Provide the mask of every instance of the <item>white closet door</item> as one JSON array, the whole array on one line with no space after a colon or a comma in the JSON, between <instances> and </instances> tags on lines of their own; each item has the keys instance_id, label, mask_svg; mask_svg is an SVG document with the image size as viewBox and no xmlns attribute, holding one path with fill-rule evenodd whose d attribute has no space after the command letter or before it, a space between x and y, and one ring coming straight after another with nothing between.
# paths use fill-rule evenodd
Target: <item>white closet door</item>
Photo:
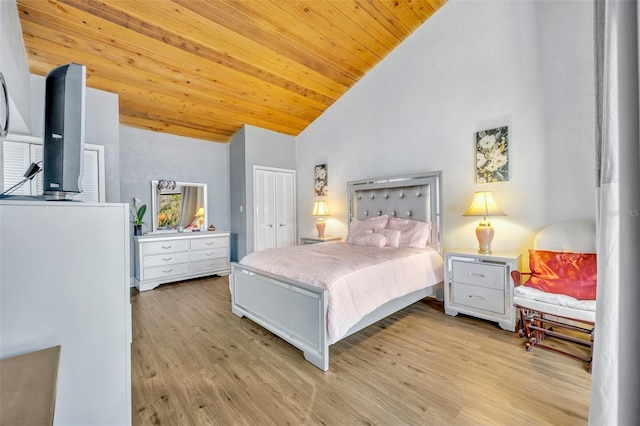
<instances>
[{"instance_id":1,"label":"white closet door","mask_svg":"<svg viewBox=\"0 0 640 426\"><path fill-rule=\"evenodd\" d=\"M255 213L255 251L276 247L276 216L275 193L275 173L271 171L257 169L254 171Z\"/></svg>"},{"instance_id":2,"label":"white closet door","mask_svg":"<svg viewBox=\"0 0 640 426\"><path fill-rule=\"evenodd\" d=\"M295 210L294 199L294 177L293 173L283 172L276 172L276 190L275 199L276 197L277 228L276 247L286 247L295 245L295 227L294 214Z\"/></svg>"}]
</instances>

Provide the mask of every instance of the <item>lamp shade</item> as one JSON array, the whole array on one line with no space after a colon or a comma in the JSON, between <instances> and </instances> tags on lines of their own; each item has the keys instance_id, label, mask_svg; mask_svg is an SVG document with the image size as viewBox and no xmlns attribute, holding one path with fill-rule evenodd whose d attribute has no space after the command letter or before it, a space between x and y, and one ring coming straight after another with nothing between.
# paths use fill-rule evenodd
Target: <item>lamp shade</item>
<instances>
[{"instance_id":1,"label":"lamp shade","mask_svg":"<svg viewBox=\"0 0 640 426\"><path fill-rule=\"evenodd\" d=\"M330 215L327 203L326 201L315 201L313 207L312 216L328 216Z\"/></svg>"},{"instance_id":2,"label":"lamp shade","mask_svg":"<svg viewBox=\"0 0 640 426\"><path fill-rule=\"evenodd\" d=\"M197 212L195 216L200 218L204 217L204 209L205 208L201 207L197 210Z\"/></svg>"},{"instance_id":3,"label":"lamp shade","mask_svg":"<svg viewBox=\"0 0 640 426\"><path fill-rule=\"evenodd\" d=\"M486 219L487 216L502 216L506 215L498 206L494 199L491 191L476 191L471 205L463 215L464 216L482 216Z\"/></svg>"}]
</instances>

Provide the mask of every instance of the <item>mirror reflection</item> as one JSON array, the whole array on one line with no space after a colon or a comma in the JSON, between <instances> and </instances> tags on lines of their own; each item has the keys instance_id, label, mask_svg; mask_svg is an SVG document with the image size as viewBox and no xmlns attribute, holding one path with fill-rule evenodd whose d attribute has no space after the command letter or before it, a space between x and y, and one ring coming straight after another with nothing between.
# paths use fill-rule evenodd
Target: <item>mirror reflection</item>
<instances>
[{"instance_id":1,"label":"mirror reflection","mask_svg":"<svg viewBox=\"0 0 640 426\"><path fill-rule=\"evenodd\" d=\"M152 232L167 232L190 231L202 229L206 229L207 217L207 185L202 183L193 183L162 180L153 180L151 184L152 188L152 203L153 227Z\"/></svg>"}]
</instances>

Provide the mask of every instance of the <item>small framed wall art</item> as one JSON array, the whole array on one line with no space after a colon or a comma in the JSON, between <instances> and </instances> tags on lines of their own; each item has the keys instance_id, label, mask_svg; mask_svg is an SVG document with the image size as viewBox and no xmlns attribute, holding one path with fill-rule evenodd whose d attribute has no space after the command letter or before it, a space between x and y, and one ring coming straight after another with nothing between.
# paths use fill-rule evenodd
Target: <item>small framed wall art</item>
<instances>
[{"instance_id":1,"label":"small framed wall art","mask_svg":"<svg viewBox=\"0 0 640 426\"><path fill-rule=\"evenodd\" d=\"M315 196L328 196L328 179L327 164L323 164L321 165L316 165L314 174L315 178Z\"/></svg>"},{"instance_id":2,"label":"small framed wall art","mask_svg":"<svg viewBox=\"0 0 640 426\"><path fill-rule=\"evenodd\" d=\"M476 151L476 183L487 183L509 181L509 135L508 126L493 129L480 131L476 133L475 141Z\"/></svg>"}]
</instances>

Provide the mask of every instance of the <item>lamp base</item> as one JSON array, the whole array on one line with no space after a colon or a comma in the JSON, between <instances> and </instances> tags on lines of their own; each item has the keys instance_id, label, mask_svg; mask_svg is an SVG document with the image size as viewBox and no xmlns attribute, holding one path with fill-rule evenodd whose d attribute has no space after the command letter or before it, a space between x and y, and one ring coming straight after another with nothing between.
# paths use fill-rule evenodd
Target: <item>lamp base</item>
<instances>
[{"instance_id":1,"label":"lamp base","mask_svg":"<svg viewBox=\"0 0 640 426\"><path fill-rule=\"evenodd\" d=\"M318 238L324 238L324 234L326 226L326 224L321 217L316 223L316 227L318 234Z\"/></svg>"},{"instance_id":2,"label":"lamp base","mask_svg":"<svg viewBox=\"0 0 640 426\"><path fill-rule=\"evenodd\" d=\"M479 245L478 253L485 254L492 254L491 243L493 239L494 235L494 229L488 221L481 221L476 229L476 235Z\"/></svg>"}]
</instances>

